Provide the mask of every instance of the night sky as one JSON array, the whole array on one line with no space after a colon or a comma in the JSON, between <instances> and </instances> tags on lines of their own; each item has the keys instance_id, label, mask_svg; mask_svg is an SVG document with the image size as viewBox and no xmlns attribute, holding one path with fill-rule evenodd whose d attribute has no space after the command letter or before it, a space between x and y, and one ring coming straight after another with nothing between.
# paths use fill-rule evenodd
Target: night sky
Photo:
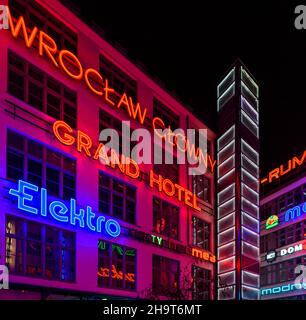
<instances>
[{"instance_id":1,"label":"night sky","mask_svg":"<svg viewBox=\"0 0 306 320\"><path fill-rule=\"evenodd\" d=\"M82 15L98 24L106 34L106 38L118 43L126 50L129 58L133 61L140 61L146 68L148 73L159 78L167 90L173 93L184 103L188 105L214 130L216 129L216 86L230 65L239 57L258 81L260 88L261 175L286 161L296 154L300 155L305 148L306 84L306 30L296 30L294 26L295 15L294 10L297 4L304 4L302 0L298 2L292 1L254 1L253 5L251 1L141 1L100 1L100 8L89 4L84 0L74 1L81 9Z\"/></svg>"}]
</instances>

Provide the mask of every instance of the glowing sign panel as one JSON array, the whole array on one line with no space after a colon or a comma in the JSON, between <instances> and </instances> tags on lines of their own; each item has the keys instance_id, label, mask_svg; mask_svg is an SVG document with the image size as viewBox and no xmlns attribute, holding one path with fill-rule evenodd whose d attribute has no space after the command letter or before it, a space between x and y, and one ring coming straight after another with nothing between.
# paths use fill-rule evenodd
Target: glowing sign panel
<instances>
[{"instance_id":1,"label":"glowing sign panel","mask_svg":"<svg viewBox=\"0 0 306 320\"><path fill-rule=\"evenodd\" d=\"M287 210L285 214L285 221L288 222L289 220L293 220L301 216L301 214L306 213L306 202L304 202L304 203L298 206L296 206L292 208Z\"/></svg>"},{"instance_id":2,"label":"glowing sign panel","mask_svg":"<svg viewBox=\"0 0 306 320\"><path fill-rule=\"evenodd\" d=\"M261 289L261 296L264 296L276 294L280 294L286 292L291 292L297 290L305 290L306 288L306 283L301 283L297 284L289 284L281 286L271 287L272 288Z\"/></svg>"},{"instance_id":3,"label":"glowing sign panel","mask_svg":"<svg viewBox=\"0 0 306 320\"><path fill-rule=\"evenodd\" d=\"M16 197L18 202L18 209L36 215L40 214L43 217L51 216L55 221L70 224L70 225L88 229L94 232L101 233L105 232L112 237L119 237L121 230L119 223L113 219L106 219L106 217L102 215L96 215L90 206L86 206L86 211L82 209L77 210L76 205L76 199L70 199L70 208L64 203L60 201L53 201L48 204L47 199L47 190L44 188L40 188L33 184L20 180L18 182L18 189L10 189L9 194ZM36 199L34 199L34 194L36 195Z\"/></svg>"},{"instance_id":4,"label":"glowing sign panel","mask_svg":"<svg viewBox=\"0 0 306 320\"><path fill-rule=\"evenodd\" d=\"M266 230L268 230L278 225L279 223L279 219L277 215L273 215L269 217L266 222Z\"/></svg>"}]
</instances>

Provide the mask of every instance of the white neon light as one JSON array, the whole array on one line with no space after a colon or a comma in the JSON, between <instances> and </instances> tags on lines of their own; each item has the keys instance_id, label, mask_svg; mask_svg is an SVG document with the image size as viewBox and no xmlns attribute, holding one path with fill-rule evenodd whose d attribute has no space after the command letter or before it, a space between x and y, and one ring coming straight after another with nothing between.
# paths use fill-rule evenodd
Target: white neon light
<instances>
[{"instance_id":1,"label":"white neon light","mask_svg":"<svg viewBox=\"0 0 306 320\"><path fill-rule=\"evenodd\" d=\"M221 150L232 141L235 137L235 125L234 125L228 129L217 141L217 151L219 152ZM230 140L228 141L220 148L220 144L222 143L223 145L223 141L220 140L227 140L228 136L227 138L228 135Z\"/></svg>"},{"instance_id":2,"label":"white neon light","mask_svg":"<svg viewBox=\"0 0 306 320\"><path fill-rule=\"evenodd\" d=\"M242 110L241 111L241 120L244 125L258 138L259 136L259 129L257 124Z\"/></svg>"},{"instance_id":3,"label":"white neon light","mask_svg":"<svg viewBox=\"0 0 306 320\"><path fill-rule=\"evenodd\" d=\"M219 152L218 151L217 157L218 165L220 165L225 161L231 156L234 154L235 150L235 140L234 140L230 143L224 148ZM225 160L220 160L221 158L225 158ZM226 155L226 154L229 149L228 155ZM227 156L224 156L225 155Z\"/></svg>"},{"instance_id":4,"label":"white neon light","mask_svg":"<svg viewBox=\"0 0 306 320\"><path fill-rule=\"evenodd\" d=\"M242 139L241 140L242 152L249 158L257 165L259 165L259 153L252 148L249 144ZM254 157L255 158L255 162L253 159L250 158ZM249 156L249 153L253 155L251 156ZM245 148L246 150L246 151L244 150Z\"/></svg>"},{"instance_id":5,"label":"white neon light","mask_svg":"<svg viewBox=\"0 0 306 320\"><path fill-rule=\"evenodd\" d=\"M223 180L224 179L235 171L235 168L233 168L233 169L226 173L226 174L219 178L217 182L220 183L222 179Z\"/></svg>"},{"instance_id":6,"label":"white neon light","mask_svg":"<svg viewBox=\"0 0 306 320\"><path fill-rule=\"evenodd\" d=\"M235 167L235 154L233 154L233 155L229 157L229 158L222 162L222 164L218 165L218 171L217 169L218 174L217 176L218 178L224 175L230 170L234 167ZM226 168L228 166L226 173L222 174L220 174L220 172L223 168L224 167ZM227 164L231 163L230 164L230 165Z\"/></svg>"},{"instance_id":7,"label":"white neon light","mask_svg":"<svg viewBox=\"0 0 306 320\"><path fill-rule=\"evenodd\" d=\"M241 77L243 80L243 74L245 75L248 81L250 81L255 88L256 90L256 95L258 98L259 94L259 88L258 86L253 79L243 67L241 67Z\"/></svg>"},{"instance_id":8,"label":"white neon light","mask_svg":"<svg viewBox=\"0 0 306 320\"><path fill-rule=\"evenodd\" d=\"M252 121L255 121L257 125L259 121L259 114L247 100L242 96L241 97L241 107L252 119L252 116L256 119Z\"/></svg>"},{"instance_id":9,"label":"white neon light","mask_svg":"<svg viewBox=\"0 0 306 320\"><path fill-rule=\"evenodd\" d=\"M220 90L219 90L222 85L231 77L233 78L231 79L230 83L234 82L235 78L234 68L235 69L234 67L224 78L219 84L217 87L217 94L218 98L220 94Z\"/></svg>"}]
</instances>

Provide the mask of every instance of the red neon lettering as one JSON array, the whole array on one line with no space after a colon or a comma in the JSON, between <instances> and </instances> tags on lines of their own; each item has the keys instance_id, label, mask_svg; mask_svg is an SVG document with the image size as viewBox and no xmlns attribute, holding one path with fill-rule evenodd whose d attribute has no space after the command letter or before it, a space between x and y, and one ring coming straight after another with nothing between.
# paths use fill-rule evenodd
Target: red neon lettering
<instances>
[{"instance_id":1,"label":"red neon lettering","mask_svg":"<svg viewBox=\"0 0 306 320\"><path fill-rule=\"evenodd\" d=\"M99 78L102 87L103 83L103 79L101 75L94 69L90 68L89 68L85 71L84 75L85 81L89 89L97 95L101 96L103 95L103 91L99 91L96 89L94 87L90 82L90 74L92 74Z\"/></svg>"},{"instance_id":2,"label":"red neon lettering","mask_svg":"<svg viewBox=\"0 0 306 320\"><path fill-rule=\"evenodd\" d=\"M74 79L79 80L82 78L83 74L83 68L80 62L76 56L71 52L67 50L61 50L59 54L59 63L62 68L67 75ZM73 74L65 65L64 60L64 56L67 56L75 62L75 66L76 64L78 66L79 72L78 74Z\"/></svg>"},{"instance_id":3,"label":"red neon lettering","mask_svg":"<svg viewBox=\"0 0 306 320\"><path fill-rule=\"evenodd\" d=\"M40 29L39 36L39 55L42 56L43 56L43 52L45 51L47 55L51 60L56 67L58 67L58 64L54 57L54 56L57 52L57 46L55 42L52 38L42 31ZM44 41L47 40L47 42Z\"/></svg>"},{"instance_id":4,"label":"red neon lettering","mask_svg":"<svg viewBox=\"0 0 306 320\"><path fill-rule=\"evenodd\" d=\"M109 94L110 93L114 93L115 91L114 89L109 87L108 84L108 80L106 79L105 81L105 85L104 90L105 96L104 96L106 103L107 101L110 105L114 106L115 104L111 99L110 101Z\"/></svg>"},{"instance_id":5,"label":"red neon lettering","mask_svg":"<svg viewBox=\"0 0 306 320\"><path fill-rule=\"evenodd\" d=\"M131 97L130 96L129 100L131 111L133 119L137 120L136 119L138 114L139 121L142 125L143 124L146 116L147 110L147 108L144 108L143 115L141 112L141 108L139 102L136 103L136 108L135 108Z\"/></svg>"},{"instance_id":6,"label":"red neon lettering","mask_svg":"<svg viewBox=\"0 0 306 320\"><path fill-rule=\"evenodd\" d=\"M17 38L20 31L22 28L22 32L24 39L25 43L27 47L31 47L32 45L38 30L37 26L33 28L31 32L30 36L28 36L27 30L24 19L22 16L20 16L16 23L15 27L13 21L13 20L8 7L8 16L10 29L12 34L14 38Z\"/></svg>"},{"instance_id":7,"label":"red neon lettering","mask_svg":"<svg viewBox=\"0 0 306 320\"><path fill-rule=\"evenodd\" d=\"M150 187L154 188L154 184L155 182L158 186L158 189L161 193L162 189L162 176L160 175L158 175L158 179L156 179L154 178L154 174L153 170L150 170Z\"/></svg>"},{"instance_id":8,"label":"red neon lettering","mask_svg":"<svg viewBox=\"0 0 306 320\"><path fill-rule=\"evenodd\" d=\"M73 145L75 141L75 138L65 132L63 135L63 136L59 133L59 129L62 128L71 133L73 132L73 130L69 125L62 121L56 121L53 125L53 130L54 134L56 137L62 144L67 145Z\"/></svg>"},{"instance_id":9,"label":"red neon lettering","mask_svg":"<svg viewBox=\"0 0 306 320\"><path fill-rule=\"evenodd\" d=\"M292 166L294 170L296 167L296 165L301 166L304 162L306 158L306 150L305 150L300 160L295 156L292 160L293 164Z\"/></svg>"},{"instance_id":10,"label":"red neon lettering","mask_svg":"<svg viewBox=\"0 0 306 320\"><path fill-rule=\"evenodd\" d=\"M123 93L119 102L117 106L118 109L122 106L120 105L124 105L126 108L128 112L130 117L132 116L131 113L130 107L129 105L128 98L126 94L127 93Z\"/></svg>"},{"instance_id":11,"label":"red neon lettering","mask_svg":"<svg viewBox=\"0 0 306 320\"><path fill-rule=\"evenodd\" d=\"M269 173L269 182L270 182L274 179L278 179L279 177L279 168L277 168L275 169Z\"/></svg>"},{"instance_id":12,"label":"red neon lettering","mask_svg":"<svg viewBox=\"0 0 306 320\"><path fill-rule=\"evenodd\" d=\"M91 155L90 150L89 150L92 146L92 141L90 137L83 132L79 130L77 132L77 148L78 152L82 152L82 149L84 149L86 153L90 158Z\"/></svg>"}]
</instances>

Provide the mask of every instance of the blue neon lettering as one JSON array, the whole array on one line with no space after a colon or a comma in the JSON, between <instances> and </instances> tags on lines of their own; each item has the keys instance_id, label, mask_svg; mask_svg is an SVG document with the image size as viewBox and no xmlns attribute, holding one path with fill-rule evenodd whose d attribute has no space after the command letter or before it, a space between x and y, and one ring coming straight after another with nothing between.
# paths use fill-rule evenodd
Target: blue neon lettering
<instances>
[{"instance_id":1,"label":"blue neon lettering","mask_svg":"<svg viewBox=\"0 0 306 320\"><path fill-rule=\"evenodd\" d=\"M62 222L68 222L69 220L67 216L65 216L68 210L67 206L63 203L59 201L54 201L50 203L49 207L49 211L52 217L56 220ZM56 212L56 208L60 208L61 209Z\"/></svg>"},{"instance_id":2,"label":"blue neon lettering","mask_svg":"<svg viewBox=\"0 0 306 320\"><path fill-rule=\"evenodd\" d=\"M41 215L46 217L47 215L47 190L45 188L41 188Z\"/></svg>"},{"instance_id":3,"label":"blue neon lettering","mask_svg":"<svg viewBox=\"0 0 306 320\"><path fill-rule=\"evenodd\" d=\"M102 223L105 222L105 217L103 216L99 216L97 219L97 224L96 222L97 226L97 232L102 232Z\"/></svg>"},{"instance_id":4,"label":"blue neon lettering","mask_svg":"<svg viewBox=\"0 0 306 320\"><path fill-rule=\"evenodd\" d=\"M113 220L114 219L111 219L107 220L105 224L105 228L108 234L114 237L118 237L120 233L120 226L117 221ZM116 230L114 231L111 230L111 225L113 225L114 226Z\"/></svg>"},{"instance_id":5,"label":"blue neon lettering","mask_svg":"<svg viewBox=\"0 0 306 320\"><path fill-rule=\"evenodd\" d=\"M278 294L280 293L292 291L306 289L306 283L300 283L298 284L288 284L283 286L279 286L271 288L266 288L261 290L261 294L262 296L267 295Z\"/></svg>"},{"instance_id":6,"label":"blue neon lettering","mask_svg":"<svg viewBox=\"0 0 306 320\"><path fill-rule=\"evenodd\" d=\"M38 191L38 187L30 183L24 182L26 181L19 180L18 183L18 190L14 189L9 189L9 194L10 194L17 197L18 201L18 209L29 212L35 214L39 213L37 209L32 207L25 204L25 200L30 201L34 200L33 199L33 195L27 194L24 189L28 189L36 192Z\"/></svg>"},{"instance_id":7,"label":"blue neon lettering","mask_svg":"<svg viewBox=\"0 0 306 320\"><path fill-rule=\"evenodd\" d=\"M48 215L58 222L71 224L73 226L77 226L81 228L87 228L92 231L101 233L105 232L112 237L118 237L121 232L121 228L118 222L113 219L106 219L106 217L102 215L97 215L93 212L91 207L87 206L85 211L83 208L77 209L76 200L71 198L70 201L65 203L58 200L51 201L48 206L48 194L46 188L40 188L33 184L20 180L18 182L18 188L12 188L8 191L10 195L17 197L18 209L33 214L39 214L47 219ZM28 190L33 191L37 195L33 194L27 193ZM70 203L70 209L68 205L65 204ZM36 207L33 207L35 202ZM84 218L86 213L86 219ZM31 202L32 206L30 206Z\"/></svg>"},{"instance_id":8,"label":"blue neon lettering","mask_svg":"<svg viewBox=\"0 0 306 320\"><path fill-rule=\"evenodd\" d=\"M306 213L306 202L300 205L299 205L287 210L285 214L285 221L287 222L301 216L301 213Z\"/></svg>"},{"instance_id":9,"label":"blue neon lettering","mask_svg":"<svg viewBox=\"0 0 306 320\"><path fill-rule=\"evenodd\" d=\"M92 224L92 219L95 218L95 213L92 212L92 208L89 206L87 206L87 225L90 230L95 231L96 229Z\"/></svg>"},{"instance_id":10,"label":"blue neon lettering","mask_svg":"<svg viewBox=\"0 0 306 320\"><path fill-rule=\"evenodd\" d=\"M80 221L79 222L79 226L82 228L84 228L84 216L85 212L84 209L79 209L79 214L77 214L76 205L76 201L75 199L71 199L70 202L71 209L70 214L71 212L70 219L70 223L75 226L76 224L76 220Z\"/></svg>"}]
</instances>

